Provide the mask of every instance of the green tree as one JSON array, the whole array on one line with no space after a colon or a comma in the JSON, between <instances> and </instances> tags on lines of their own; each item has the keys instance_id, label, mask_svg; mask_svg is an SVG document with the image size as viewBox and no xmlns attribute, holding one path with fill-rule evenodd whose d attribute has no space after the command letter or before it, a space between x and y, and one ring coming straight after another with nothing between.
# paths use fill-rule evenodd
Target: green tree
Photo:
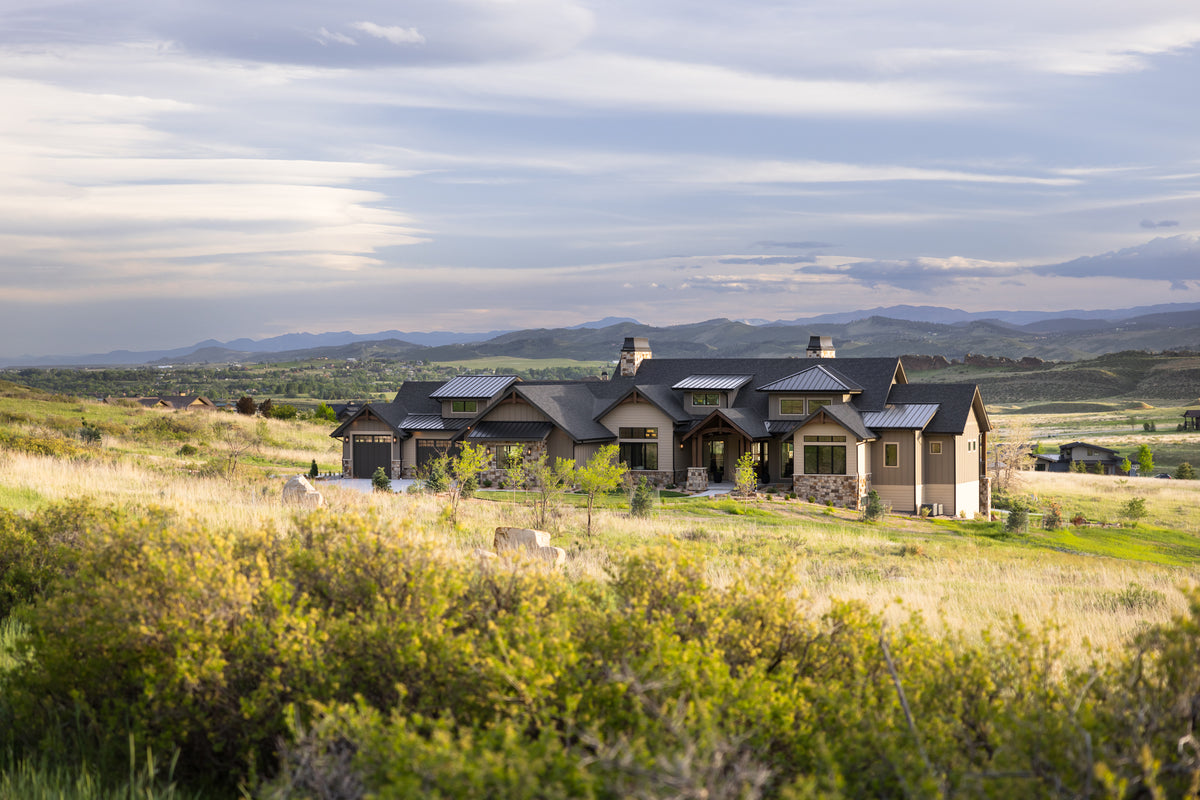
<instances>
[{"instance_id":1,"label":"green tree","mask_svg":"<svg viewBox=\"0 0 1200 800\"><path fill-rule=\"evenodd\" d=\"M271 417L274 408L274 404L272 398L267 398L259 404L258 409L257 408L259 414L264 417Z\"/></svg>"},{"instance_id":2,"label":"green tree","mask_svg":"<svg viewBox=\"0 0 1200 800\"><path fill-rule=\"evenodd\" d=\"M613 444L603 446L593 454L583 466L578 468L575 473L575 483L587 497L587 533L590 538L592 531L592 518L595 500L598 495L614 490L621 486L626 474L626 468L618 461L619 447Z\"/></svg>"},{"instance_id":3,"label":"green tree","mask_svg":"<svg viewBox=\"0 0 1200 800\"><path fill-rule=\"evenodd\" d=\"M1086 463L1082 461L1072 461L1070 465L1070 471L1074 473L1086 473L1087 469Z\"/></svg>"},{"instance_id":4,"label":"green tree","mask_svg":"<svg viewBox=\"0 0 1200 800\"><path fill-rule=\"evenodd\" d=\"M316 478L319 474L319 468L315 459L313 459L308 473L309 478Z\"/></svg>"},{"instance_id":5,"label":"green tree","mask_svg":"<svg viewBox=\"0 0 1200 800\"><path fill-rule=\"evenodd\" d=\"M252 416L258 411L258 404L250 396L242 396L236 403L236 409L238 413L248 416Z\"/></svg>"},{"instance_id":6,"label":"green tree","mask_svg":"<svg viewBox=\"0 0 1200 800\"><path fill-rule=\"evenodd\" d=\"M1125 474L1129 474L1132 468L1132 464L1128 457L1124 457L1120 465L1120 470Z\"/></svg>"},{"instance_id":7,"label":"green tree","mask_svg":"<svg viewBox=\"0 0 1200 800\"><path fill-rule=\"evenodd\" d=\"M1027 507L1024 502L1018 500L1014 500L1008 514L1005 524L1005 531L1009 533L1022 533L1027 531L1029 515Z\"/></svg>"},{"instance_id":8,"label":"green tree","mask_svg":"<svg viewBox=\"0 0 1200 800\"><path fill-rule=\"evenodd\" d=\"M868 494L866 503L863 508L862 517L864 521L872 522L881 519L884 515L886 511L884 504L875 489L871 489Z\"/></svg>"},{"instance_id":9,"label":"green tree","mask_svg":"<svg viewBox=\"0 0 1200 800\"><path fill-rule=\"evenodd\" d=\"M313 412L313 418L332 422L336 422L336 414L331 406L322 401Z\"/></svg>"},{"instance_id":10,"label":"green tree","mask_svg":"<svg viewBox=\"0 0 1200 800\"><path fill-rule=\"evenodd\" d=\"M652 510L654 497L654 490L646 476L639 476L630 501L630 512L632 516L639 517L649 516Z\"/></svg>"},{"instance_id":11,"label":"green tree","mask_svg":"<svg viewBox=\"0 0 1200 800\"><path fill-rule=\"evenodd\" d=\"M568 459L558 458L552 466L547 456L542 456L526 464L524 470L526 486L531 492L531 498L536 528L545 529L551 511L559 506L566 487L573 483L575 476L575 463Z\"/></svg>"},{"instance_id":12,"label":"green tree","mask_svg":"<svg viewBox=\"0 0 1200 800\"><path fill-rule=\"evenodd\" d=\"M486 464L488 460L486 449L480 445L468 443L462 446L454 457L449 460L451 476L455 479L450 482L448 488L450 503L452 524L456 524L459 504L463 497L472 495L478 479L478 474Z\"/></svg>"},{"instance_id":13,"label":"green tree","mask_svg":"<svg viewBox=\"0 0 1200 800\"><path fill-rule=\"evenodd\" d=\"M757 477L755 469L755 459L752 453L746 452L737 461L735 467L735 493L744 496L749 496L753 494L757 485Z\"/></svg>"},{"instance_id":14,"label":"green tree","mask_svg":"<svg viewBox=\"0 0 1200 800\"><path fill-rule=\"evenodd\" d=\"M1190 480L1195 479L1195 470L1189 462L1182 462L1177 468L1174 475L1175 479L1186 480Z\"/></svg>"},{"instance_id":15,"label":"green tree","mask_svg":"<svg viewBox=\"0 0 1200 800\"><path fill-rule=\"evenodd\" d=\"M391 492L391 481L384 468L381 466L376 468L371 480L373 490L379 492Z\"/></svg>"},{"instance_id":16,"label":"green tree","mask_svg":"<svg viewBox=\"0 0 1200 800\"><path fill-rule=\"evenodd\" d=\"M1139 475L1148 476L1153 472L1154 468L1153 455L1149 446L1143 443L1139 446L1135 456L1139 466Z\"/></svg>"},{"instance_id":17,"label":"green tree","mask_svg":"<svg viewBox=\"0 0 1200 800\"><path fill-rule=\"evenodd\" d=\"M1145 499L1140 497L1131 498L1121 509L1120 514L1129 524L1132 527L1136 526L1139 520L1143 519L1148 513L1146 508Z\"/></svg>"}]
</instances>

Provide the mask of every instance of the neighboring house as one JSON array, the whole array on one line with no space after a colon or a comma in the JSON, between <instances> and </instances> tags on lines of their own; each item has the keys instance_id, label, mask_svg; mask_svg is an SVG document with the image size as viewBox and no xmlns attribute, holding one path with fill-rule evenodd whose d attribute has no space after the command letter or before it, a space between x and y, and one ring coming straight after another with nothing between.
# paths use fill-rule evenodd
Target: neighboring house
<instances>
[{"instance_id":1,"label":"neighboring house","mask_svg":"<svg viewBox=\"0 0 1200 800\"><path fill-rule=\"evenodd\" d=\"M1200 409L1187 409L1183 415L1183 430L1200 430Z\"/></svg>"},{"instance_id":2,"label":"neighboring house","mask_svg":"<svg viewBox=\"0 0 1200 800\"><path fill-rule=\"evenodd\" d=\"M1094 444L1077 441L1060 445L1058 454L1034 454L1034 471L1065 472L1071 471L1073 464L1082 463L1088 473L1096 473L1099 466L1100 474L1124 474L1120 467L1124 459L1117 451Z\"/></svg>"},{"instance_id":3,"label":"neighboring house","mask_svg":"<svg viewBox=\"0 0 1200 800\"><path fill-rule=\"evenodd\" d=\"M202 396L180 395L167 395L159 397L136 398L137 402L144 407L174 410L215 410L217 407L215 403L206 397Z\"/></svg>"},{"instance_id":4,"label":"neighboring house","mask_svg":"<svg viewBox=\"0 0 1200 800\"><path fill-rule=\"evenodd\" d=\"M336 418L339 422L348 419L360 410L364 404L357 401L350 401L344 404L335 404L331 406Z\"/></svg>"},{"instance_id":5,"label":"neighboring house","mask_svg":"<svg viewBox=\"0 0 1200 800\"><path fill-rule=\"evenodd\" d=\"M461 376L444 382L404 382L391 403L367 404L330 434L343 441L343 474L367 478L381 465L391 476L409 477L430 459L465 441L485 446L491 459L484 478L497 479L509 453L520 448L527 458L567 458L582 464L604 444L617 444L622 462L658 485L676 484L697 491L713 480L731 480L736 461L750 452L762 482L781 483L800 495L856 509L871 488L896 511L914 512L925 504L940 505L945 513L971 515L990 511L990 488L982 459L991 425L975 384L909 384L900 358L837 358L829 338L813 337L807 358L697 359L653 359L647 339L626 339L615 376L606 381L524 382L513 376Z\"/></svg>"}]
</instances>

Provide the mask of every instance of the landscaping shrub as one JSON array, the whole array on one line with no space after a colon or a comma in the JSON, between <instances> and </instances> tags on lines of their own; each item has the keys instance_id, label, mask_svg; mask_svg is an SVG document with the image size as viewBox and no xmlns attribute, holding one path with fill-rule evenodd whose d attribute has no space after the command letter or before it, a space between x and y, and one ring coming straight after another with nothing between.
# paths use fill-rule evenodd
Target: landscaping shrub
<instances>
[{"instance_id":1,"label":"landscaping shrub","mask_svg":"<svg viewBox=\"0 0 1200 800\"><path fill-rule=\"evenodd\" d=\"M862 515L863 520L871 522L876 521L882 518L886 512L885 506L878 494L876 490L873 489L868 492L866 503L864 505Z\"/></svg>"},{"instance_id":2,"label":"landscaping shrub","mask_svg":"<svg viewBox=\"0 0 1200 800\"><path fill-rule=\"evenodd\" d=\"M1175 472L1174 477L1181 480L1192 480L1196 478L1195 470L1191 464L1185 461L1179 464Z\"/></svg>"},{"instance_id":3,"label":"landscaping shrub","mask_svg":"<svg viewBox=\"0 0 1200 800\"><path fill-rule=\"evenodd\" d=\"M1018 501L1014 501L1011 505L1009 512L1006 519L1004 528L1006 533L1014 534L1027 532L1029 516L1029 509L1025 503Z\"/></svg>"},{"instance_id":4,"label":"landscaping shrub","mask_svg":"<svg viewBox=\"0 0 1200 800\"><path fill-rule=\"evenodd\" d=\"M376 468L371 479L373 490L377 492L391 492L391 481L384 468L381 466Z\"/></svg>"},{"instance_id":5,"label":"landscaping shrub","mask_svg":"<svg viewBox=\"0 0 1200 800\"><path fill-rule=\"evenodd\" d=\"M1120 515L1131 527L1136 526L1139 521L1144 518L1147 514L1145 499L1140 497L1135 497L1129 499L1121 508Z\"/></svg>"},{"instance_id":6,"label":"landscaping shrub","mask_svg":"<svg viewBox=\"0 0 1200 800\"><path fill-rule=\"evenodd\" d=\"M630 500L630 514L636 517L644 517L649 515L652 511L654 499L654 490L646 476L640 476L637 481Z\"/></svg>"},{"instance_id":7,"label":"landscaping shrub","mask_svg":"<svg viewBox=\"0 0 1200 800\"><path fill-rule=\"evenodd\" d=\"M319 468L315 459L313 459L308 472L309 479L318 477L319 473Z\"/></svg>"}]
</instances>

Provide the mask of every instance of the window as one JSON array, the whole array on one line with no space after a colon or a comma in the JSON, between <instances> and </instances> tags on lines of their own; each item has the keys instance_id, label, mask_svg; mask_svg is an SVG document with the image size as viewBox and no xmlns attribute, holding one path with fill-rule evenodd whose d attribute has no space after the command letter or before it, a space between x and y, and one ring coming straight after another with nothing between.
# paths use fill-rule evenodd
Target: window
<instances>
[{"instance_id":1,"label":"window","mask_svg":"<svg viewBox=\"0 0 1200 800\"><path fill-rule=\"evenodd\" d=\"M452 441L446 440L418 439L416 443L416 455L417 465L422 466L432 459L444 454L448 455L451 453Z\"/></svg>"},{"instance_id":2,"label":"window","mask_svg":"<svg viewBox=\"0 0 1200 800\"><path fill-rule=\"evenodd\" d=\"M885 467L898 467L898 443L885 443L884 464Z\"/></svg>"},{"instance_id":3,"label":"window","mask_svg":"<svg viewBox=\"0 0 1200 800\"><path fill-rule=\"evenodd\" d=\"M846 436L842 435L805 435L802 439L806 442L846 442Z\"/></svg>"},{"instance_id":4,"label":"window","mask_svg":"<svg viewBox=\"0 0 1200 800\"><path fill-rule=\"evenodd\" d=\"M452 400L451 405L452 413L476 413L477 409L477 400Z\"/></svg>"},{"instance_id":5,"label":"window","mask_svg":"<svg viewBox=\"0 0 1200 800\"><path fill-rule=\"evenodd\" d=\"M930 441L929 444L929 453L932 455L938 455L942 454L942 442L938 441Z\"/></svg>"},{"instance_id":6,"label":"window","mask_svg":"<svg viewBox=\"0 0 1200 800\"><path fill-rule=\"evenodd\" d=\"M813 413L822 407L827 406L832 404L832 400L828 398L813 398L808 400L808 413Z\"/></svg>"},{"instance_id":7,"label":"window","mask_svg":"<svg viewBox=\"0 0 1200 800\"><path fill-rule=\"evenodd\" d=\"M783 443L781 456L782 460L782 464L781 477L791 477L794 472L794 442L788 441Z\"/></svg>"},{"instance_id":8,"label":"window","mask_svg":"<svg viewBox=\"0 0 1200 800\"><path fill-rule=\"evenodd\" d=\"M620 439L658 439L658 427L647 428L621 427L618 434Z\"/></svg>"},{"instance_id":9,"label":"window","mask_svg":"<svg viewBox=\"0 0 1200 800\"><path fill-rule=\"evenodd\" d=\"M356 443L391 443L393 437L389 435L377 435L355 434L353 438Z\"/></svg>"},{"instance_id":10,"label":"window","mask_svg":"<svg viewBox=\"0 0 1200 800\"><path fill-rule=\"evenodd\" d=\"M623 442L619 445L619 461L631 470L658 470L658 457L657 443L647 443Z\"/></svg>"},{"instance_id":11,"label":"window","mask_svg":"<svg viewBox=\"0 0 1200 800\"><path fill-rule=\"evenodd\" d=\"M804 445L804 474L835 474L842 475L846 474L846 450L845 446L820 445Z\"/></svg>"},{"instance_id":12,"label":"window","mask_svg":"<svg viewBox=\"0 0 1200 800\"><path fill-rule=\"evenodd\" d=\"M977 450L978 443L975 441L969 441L967 447L968 451L973 451Z\"/></svg>"},{"instance_id":13,"label":"window","mask_svg":"<svg viewBox=\"0 0 1200 800\"><path fill-rule=\"evenodd\" d=\"M517 444L507 444L505 445L498 445L494 447L495 457L495 464L497 469L508 469L512 459L522 459L523 447Z\"/></svg>"},{"instance_id":14,"label":"window","mask_svg":"<svg viewBox=\"0 0 1200 800\"><path fill-rule=\"evenodd\" d=\"M692 401L694 406L705 406L716 407L720 405L720 393L716 392L694 392L692 395Z\"/></svg>"},{"instance_id":15,"label":"window","mask_svg":"<svg viewBox=\"0 0 1200 800\"><path fill-rule=\"evenodd\" d=\"M804 399L784 398L780 400L780 414L789 414L800 415L804 414Z\"/></svg>"}]
</instances>

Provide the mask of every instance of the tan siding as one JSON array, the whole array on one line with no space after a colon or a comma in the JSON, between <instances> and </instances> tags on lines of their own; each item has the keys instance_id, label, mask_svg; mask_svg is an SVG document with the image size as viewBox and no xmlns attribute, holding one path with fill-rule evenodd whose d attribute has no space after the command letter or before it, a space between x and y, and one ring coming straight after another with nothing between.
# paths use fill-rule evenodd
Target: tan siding
<instances>
[{"instance_id":1,"label":"tan siding","mask_svg":"<svg viewBox=\"0 0 1200 800\"><path fill-rule=\"evenodd\" d=\"M536 408L524 402L513 403L505 402L499 404L487 413L484 419L491 421L536 422L550 421L548 417Z\"/></svg>"},{"instance_id":2,"label":"tan siding","mask_svg":"<svg viewBox=\"0 0 1200 800\"><path fill-rule=\"evenodd\" d=\"M416 459L416 439L411 437L401 442L401 461L406 466L411 466L415 465Z\"/></svg>"},{"instance_id":3,"label":"tan siding","mask_svg":"<svg viewBox=\"0 0 1200 800\"><path fill-rule=\"evenodd\" d=\"M392 433L391 427L386 423L379 420L358 418L346 432L350 434L377 434Z\"/></svg>"},{"instance_id":4,"label":"tan siding","mask_svg":"<svg viewBox=\"0 0 1200 800\"><path fill-rule=\"evenodd\" d=\"M944 484L953 484L955 480L955 465L956 461L955 440L954 436L933 434L925 436L924 451L924 481L925 485ZM932 454L929 449L933 443L941 444L941 454ZM939 500L928 500L925 502L944 502Z\"/></svg>"},{"instance_id":5,"label":"tan siding","mask_svg":"<svg viewBox=\"0 0 1200 800\"><path fill-rule=\"evenodd\" d=\"M955 502L955 486L952 484L929 484L927 483L924 488L924 502L932 504L942 504L944 513L951 514L956 513Z\"/></svg>"},{"instance_id":6,"label":"tan siding","mask_svg":"<svg viewBox=\"0 0 1200 800\"><path fill-rule=\"evenodd\" d=\"M803 448L805 444L803 439L804 435L815 436L846 436L846 466L847 474L851 475L860 474L860 448L856 446L856 437L841 426L831 423L815 423L804 426L796 431L793 438L796 449L796 470L797 474L803 474L804 469ZM840 444L824 442L811 444Z\"/></svg>"},{"instance_id":7,"label":"tan siding","mask_svg":"<svg viewBox=\"0 0 1200 800\"><path fill-rule=\"evenodd\" d=\"M972 481L977 484L980 470L979 466L980 452L976 443L976 450L968 450L971 442L979 443L980 429L973 413L968 420L963 434L957 437L955 442L957 483L961 484ZM976 500L976 509L979 504Z\"/></svg>"},{"instance_id":8,"label":"tan siding","mask_svg":"<svg viewBox=\"0 0 1200 800\"><path fill-rule=\"evenodd\" d=\"M914 437L911 432L899 431L890 431L882 434L880 439L870 445L872 453L871 460L872 483L878 486L904 486L911 487L915 484L916 466L914 455ZM895 443L899 445L898 450L898 467L884 467L885 443Z\"/></svg>"},{"instance_id":9,"label":"tan siding","mask_svg":"<svg viewBox=\"0 0 1200 800\"><path fill-rule=\"evenodd\" d=\"M557 428L551 433L547 443L547 454L548 458L552 463L556 462L558 458L569 459L573 458L573 442L564 432Z\"/></svg>"},{"instance_id":10,"label":"tan siding","mask_svg":"<svg viewBox=\"0 0 1200 800\"><path fill-rule=\"evenodd\" d=\"M595 455L602 445L598 444L579 444L574 447L574 452L577 465L583 466L591 457Z\"/></svg>"},{"instance_id":11,"label":"tan siding","mask_svg":"<svg viewBox=\"0 0 1200 800\"><path fill-rule=\"evenodd\" d=\"M616 407L599 421L612 432L618 435L620 427L658 427L658 462L660 471L674 470L675 451L672 420L652 404L643 401L635 402L628 401Z\"/></svg>"},{"instance_id":12,"label":"tan siding","mask_svg":"<svg viewBox=\"0 0 1200 800\"><path fill-rule=\"evenodd\" d=\"M894 511L899 512L911 513L916 510L911 486L878 485L873 483L872 487L877 493L882 501Z\"/></svg>"}]
</instances>

